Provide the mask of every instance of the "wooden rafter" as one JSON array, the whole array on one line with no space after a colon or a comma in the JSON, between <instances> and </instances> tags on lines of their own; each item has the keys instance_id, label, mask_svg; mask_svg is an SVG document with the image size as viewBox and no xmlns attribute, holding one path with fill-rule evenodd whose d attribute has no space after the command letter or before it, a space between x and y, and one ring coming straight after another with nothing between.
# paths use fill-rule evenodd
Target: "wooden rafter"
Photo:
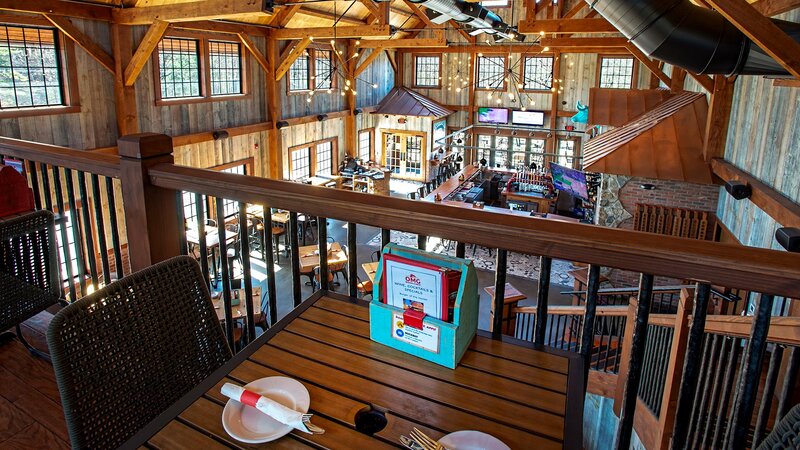
<instances>
[{"instance_id":1,"label":"wooden rafter","mask_svg":"<svg viewBox=\"0 0 800 450\"><path fill-rule=\"evenodd\" d=\"M379 40L361 41L360 48L377 48L381 49L400 48L443 48L447 47L447 42L442 31L438 31L438 37L430 38L397 39L391 40Z\"/></svg>"},{"instance_id":2,"label":"wooden rafter","mask_svg":"<svg viewBox=\"0 0 800 450\"><path fill-rule=\"evenodd\" d=\"M381 13L378 6L371 0L358 0L369 12L367 21L371 23L375 23L379 22L380 17Z\"/></svg>"},{"instance_id":3,"label":"wooden rafter","mask_svg":"<svg viewBox=\"0 0 800 450\"><path fill-rule=\"evenodd\" d=\"M430 28L443 28L443 25L433 23L427 16L417 5L413 3L408 0L402 0L404 4L408 7L415 17L416 16L419 20L419 22L423 23Z\"/></svg>"},{"instance_id":4,"label":"wooden rafter","mask_svg":"<svg viewBox=\"0 0 800 450\"><path fill-rule=\"evenodd\" d=\"M296 13L296 15L302 15L337 21L344 24L355 25L367 25L366 22L357 18L346 16L338 16L332 13L332 12L315 9L303 6Z\"/></svg>"},{"instance_id":5,"label":"wooden rafter","mask_svg":"<svg viewBox=\"0 0 800 450\"><path fill-rule=\"evenodd\" d=\"M459 26L459 23L452 19L448 22L468 43L475 44L477 41L477 37L469 34L466 30Z\"/></svg>"},{"instance_id":6,"label":"wooden rafter","mask_svg":"<svg viewBox=\"0 0 800 450\"><path fill-rule=\"evenodd\" d=\"M607 48L620 47L625 48L628 44L627 38L613 37L574 38L542 38L539 45L553 48L590 47L600 48L601 47L609 47Z\"/></svg>"},{"instance_id":7,"label":"wooden rafter","mask_svg":"<svg viewBox=\"0 0 800 450\"><path fill-rule=\"evenodd\" d=\"M139 74L144 67L156 47L163 37L169 27L169 23L164 21L156 20L149 28L124 71L124 82L125 86L133 86Z\"/></svg>"},{"instance_id":8,"label":"wooden rafter","mask_svg":"<svg viewBox=\"0 0 800 450\"><path fill-rule=\"evenodd\" d=\"M383 53L383 49L375 48L369 56L354 69L353 77L357 77L367 69L372 62L376 59Z\"/></svg>"},{"instance_id":9,"label":"wooden rafter","mask_svg":"<svg viewBox=\"0 0 800 450\"><path fill-rule=\"evenodd\" d=\"M587 7L588 7L588 3L581 1L577 2L576 2L574 6L562 17L565 19L570 19L576 16Z\"/></svg>"},{"instance_id":10,"label":"wooden rafter","mask_svg":"<svg viewBox=\"0 0 800 450\"><path fill-rule=\"evenodd\" d=\"M702 74L696 74L687 71L688 75L696 81L705 89L710 92L714 91L713 90L714 81L710 76Z\"/></svg>"},{"instance_id":11,"label":"wooden rafter","mask_svg":"<svg viewBox=\"0 0 800 450\"><path fill-rule=\"evenodd\" d=\"M715 9L786 69L791 74L796 78L800 78L800 44L790 37L768 18L759 13L756 9L744 0L707 0Z\"/></svg>"},{"instance_id":12,"label":"wooden rafter","mask_svg":"<svg viewBox=\"0 0 800 450\"><path fill-rule=\"evenodd\" d=\"M84 49L87 53L111 73L115 74L115 65L114 58L107 52L89 37L82 32L67 18L63 16L55 16L44 13L44 17L49 21L65 35L71 39L79 46Z\"/></svg>"},{"instance_id":13,"label":"wooden rafter","mask_svg":"<svg viewBox=\"0 0 800 450\"><path fill-rule=\"evenodd\" d=\"M270 68L270 64L249 36L243 33L239 33L237 36L242 44L247 48L261 67L267 72Z\"/></svg>"},{"instance_id":14,"label":"wooden rafter","mask_svg":"<svg viewBox=\"0 0 800 450\"><path fill-rule=\"evenodd\" d=\"M291 66L313 41L311 38L307 37L301 40L291 51L287 57L281 61L275 72L275 77L276 81L281 80Z\"/></svg>"},{"instance_id":15,"label":"wooden rafter","mask_svg":"<svg viewBox=\"0 0 800 450\"><path fill-rule=\"evenodd\" d=\"M296 4L292 5L286 6L278 10L278 12L273 15L268 25L270 25L282 28L285 27L294 16L294 15L298 13L302 6L303 5Z\"/></svg>"},{"instance_id":16,"label":"wooden rafter","mask_svg":"<svg viewBox=\"0 0 800 450\"><path fill-rule=\"evenodd\" d=\"M148 25L157 20L172 22L206 20L226 18L233 18L244 15L250 16L255 15L269 15L271 10L265 0L206 0L186 3L178 3L155 6L115 9L113 13L113 18L116 23L131 25Z\"/></svg>"},{"instance_id":17,"label":"wooden rafter","mask_svg":"<svg viewBox=\"0 0 800 450\"><path fill-rule=\"evenodd\" d=\"M29 13L37 13L97 20L111 21L113 8L108 6L94 5L87 3L66 2L59 0L0 0L0 10L8 10Z\"/></svg>"},{"instance_id":18,"label":"wooden rafter","mask_svg":"<svg viewBox=\"0 0 800 450\"><path fill-rule=\"evenodd\" d=\"M755 9L765 16L769 17L784 13L799 8L800 6L800 0L758 0L752 3L752 5Z\"/></svg>"},{"instance_id":19,"label":"wooden rafter","mask_svg":"<svg viewBox=\"0 0 800 450\"><path fill-rule=\"evenodd\" d=\"M648 70L666 85L670 86L672 82L671 78L665 74L657 62L652 60L634 45L630 42L626 47L634 57L636 57Z\"/></svg>"},{"instance_id":20,"label":"wooden rafter","mask_svg":"<svg viewBox=\"0 0 800 450\"><path fill-rule=\"evenodd\" d=\"M720 158L724 156L725 147L730 119L734 89L734 81L722 75L716 75L714 79L715 83L711 95L705 131L703 152L704 157L707 162L714 158Z\"/></svg>"},{"instance_id":21,"label":"wooden rafter","mask_svg":"<svg viewBox=\"0 0 800 450\"><path fill-rule=\"evenodd\" d=\"M265 29L262 27L241 23L224 22L218 21L204 20L202 21L196 21L180 22L173 24L173 28L202 31L207 31L230 34L235 34L244 33L252 35L263 35Z\"/></svg>"},{"instance_id":22,"label":"wooden rafter","mask_svg":"<svg viewBox=\"0 0 800 450\"><path fill-rule=\"evenodd\" d=\"M309 38L317 39L338 38L384 37L390 37L392 32L390 25L364 25L362 26L344 26L330 27L308 28L294 28L274 29L269 31L269 36L278 40L289 40Z\"/></svg>"},{"instance_id":23,"label":"wooden rafter","mask_svg":"<svg viewBox=\"0 0 800 450\"><path fill-rule=\"evenodd\" d=\"M519 23L519 31L522 33L538 33L542 32L549 33L615 33L619 31L604 18L582 19L544 19L524 20Z\"/></svg>"}]
</instances>

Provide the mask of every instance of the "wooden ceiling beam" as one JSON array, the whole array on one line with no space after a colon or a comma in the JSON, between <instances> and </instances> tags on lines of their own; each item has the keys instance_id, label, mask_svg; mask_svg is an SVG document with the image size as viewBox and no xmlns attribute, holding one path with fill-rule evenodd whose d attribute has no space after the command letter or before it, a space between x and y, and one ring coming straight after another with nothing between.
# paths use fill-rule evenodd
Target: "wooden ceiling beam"
<instances>
[{"instance_id":1,"label":"wooden ceiling beam","mask_svg":"<svg viewBox=\"0 0 800 450\"><path fill-rule=\"evenodd\" d=\"M244 33L252 35L264 35L268 29L263 27L242 23L223 22L210 20L203 21L197 21L181 22L173 24L174 29L175 28L202 31L206 31L229 34L235 34Z\"/></svg>"},{"instance_id":2,"label":"wooden ceiling beam","mask_svg":"<svg viewBox=\"0 0 800 450\"><path fill-rule=\"evenodd\" d=\"M113 14L114 23L129 25L148 25L157 20L168 22L192 21L240 17L245 16L262 15L266 16L272 14L267 0L207 0L184 3L167 4L156 6L114 9Z\"/></svg>"},{"instance_id":3,"label":"wooden ceiling beam","mask_svg":"<svg viewBox=\"0 0 800 450\"><path fill-rule=\"evenodd\" d=\"M367 21L371 23L378 23L381 16L381 12L378 6L371 0L358 0L369 12L368 19Z\"/></svg>"},{"instance_id":4,"label":"wooden ceiling beam","mask_svg":"<svg viewBox=\"0 0 800 450\"><path fill-rule=\"evenodd\" d=\"M431 38L395 39L391 40L372 40L366 41L362 40L359 47L364 48L386 49L397 48L447 48L447 42L442 32L437 32L441 34L437 37Z\"/></svg>"},{"instance_id":5,"label":"wooden ceiling beam","mask_svg":"<svg viewBox=\"0 0 800 450\"><path fill-rule=\"evenodd\" d=\"M626 48L628 43L628 39L621 37L609 37L575 38L572 37L568 38L542 38L539 44L543 47L566 49L573 47L592 47L607 48L619 47Z\"/></svg>"},{"instance_id":6,"label":"wooden ceiling beam","mask_svg":"<svg viewBox=\"0 0 800 450\"><path fill-rule=\"evenodd\" d=\"M103 67L113 75L115 72L115 62L113 57L89 37L79 30L67 17L44 14L44 17L64 34L72 40L83 49Z\"/></svg>"},{"instance_id":7,"label":"wooden ceiling beam","mask_svg":"<svg viewBox=\"0 0 800 450\"><path fill-rule=\"evenodd\" d=\"M354 17L344 16L337 16L330 12L311 8L303 6L295 13L298 15L302 15L326 19L333 21L338 20L340 23L354 25L366 25L368 24L364 21Z\"/></svg>"},{"instance_id":8,"label":"wooden ceiling beam","mask_svg":"<svg viewBox=\"0 0 800 450\"><path fill-rule=\"evenodd\" d=\"M550 47L550 50L544 52L544 47L540 45L524 45L516 44L509 47L508 45L491 45L479 43L474 45L452 45L435 51L438 53L460 53L481 52L485 54L503 55L508 53L536 55L552 55L552 50L558 50L563 54L590 53L601 53L607 55L630 55L630 52L624 47L581 47L581 46L558 48L560 47ZM372 41L375 42L383 42L381 41Z\"/></svg>"},{"instance_id":9,"label":"wooden ceiling beam","mask_svg":"<svg viewBox=\"0 0 800 450\"><path fill-rule=\"evenodd\" d=\"M417 5L413 3L408 0L402 0L403 2L410 10L419 20L430 28L443 28L443 25L434 23L428 18L426 13L420 9Z\"/></svg>"},{"instance_id":10,"label":"wooden ceiling beam","mask_svg":"<svg viewBox=\"0 0 800 450\"><path fill-rule=\"evenodd\" d=\"M763 15L769 17L784 13L796 9L800 7L800 0L758 0L750 4Z\"/></svg>"},{"instance_id":11,"label":"wooden ceiling beam","mask_svg":"<svg viewBox=\"0 0 800 450\"><path fill-rule=\"evenodd\" d=\"M720 158L724 157L733 99L734 87L734 81L722 75L716 75L714 78L714 84L710 100L705 131L703 153L705 161L709 162L714 158Z\"/></svg>"},{"instance_id":12,"label":"wooden ceiling beam","mask_svg":"<svg viewBox=\"0 0 800 450\"><path fill-rule=\"evenodd\" d=\"M68 16L77 18L107 21L111 21L113 8L108 5L96 5L85 3L66 2L58 0L0 0L0 10L6 10L29 13L44 14L48 14L58 16Z\"/></svg>"},{"instance_id":13,"label":"wooden ceiling beam","mask_svg":"<svg viewBox=\"0 0 800 450\"><path fill-rule=\"evenodd\" d=\"M576 16L577 15L587 7L588 7L588 3L582 1L578 1L563 17L565 19L570 19Z\"/></svg>"},{"instance_id":14,"label":"wooden ceiling beam","mask_svg":"<svg viewBox=\"0 0 800 450\"><path fill-rule=\"evenodd\" d=\"M243 33L240 33L237 35L240 41L250 52L258 64L267 72L269 71L271 66L265 57L252 40L249 36Z\"/></svg>"},{"instance_id":15,"label":"wooden ceiling beam","mask_svg":"<svg viewBox=\"0 0 800 450\"><path fill-rule=\"evenodd\" d=\"M544 19L526 20L520 21L518 26L519 32L529 34L544 32L547 33L617 33L619 30L603 18L582 19Z\"/></svg>"},{"instance_id":16,"label":"wooden ceiling beam","mask_svg":"<svg viewBox=\"0 0 800 450\"><path fill-rule=\"evenodd\" d=\"M302 5L296 4L280 8L277 13L273 15L269 23L269 25L275 26L281 28L285 27L294 16L296 14L300 11Z\"/></svg>"},{"instance_id":17,"label":"wooden ceiling beam","mask_svg":"<svg viewBox=\"0 0 800 450\"><path fill-rule=\"evenodd\" d=\"M169 27L169 23L164 21L156 20L149 28L124 71L124 82L125 86L133 86L138 76Z\"/></svg>"},{"instance_id":18,"label":"wooden ceiling beam","mask_svg":"<svg viewBox=\"0 0 800 450\"><path fill-rule=\"evenodd\" d=\"M687 71L688 75L696 81L705 89L709 92L713 92L714 86L714 80L710 76L703 74L695 74L691 72Z\"/></svg>"},{"instance_id":19,"label":"wooden ceiling beam","mask_svg":"<svg viewBox=\"0 0 800 450\"><path fill-rule=\"evenodd\" d=\"M383 53L384 49L375 48L372 52L364 61L355 68L353 75L353 77L357 77L367 69L372 62L376 59Z\"/></svg>"},{"instance_id":20,"label":"wooden ceiling beam","mask_svg":"<svg viewBox=\"0 0 800 450\"><path fill-rule=\"evenodd\" d=\"M287 57L281 61L275 72L275 80L278 81L286 74L291 66L313 41L310 37L305 37L292 49Z\"/></svg>"},{"instance_id":21,"label":"wooden ceiling beam","mask_svg":"<svg viewBox=\"0 0 800 450\"><path fill-rule=\"evenodd\" d=\"M344 38L381 37L391 37L391 27L388 25L362 25L360 26L344 26L330 27L308 28L295 28L274 29L269 31L269 36L277 40L289 40L310 38L315 39Z\"/></svg>"},{"instance_id":22,"label":"wooden ceiling beam","mask_svg":"<svg viewBox=\"0 0 800 450\"><path fill-rule=\"evenodd\" d=\"M705 0L721 14L787 70L791 74L796 78L800 78L800 44L784 32L767 17L758 12L755 8L744 0Z\"/></svg>"},{"instance_id":23,"label":"wooden ceiling beam","mask_svg":"<svg viewBox=\"0 0 800 450\"><path fill-rule=\"evenodd\" d=\"M654 75L665 84L669 87L672 83L672 79L662 71L657 62L652 60L633 44L629 43L626 47L631 54L637 59Z\"/></svg>"},{"instance_id":24,"label":"wooden ceiling beam","mask_svg":"<svg viewBox=\"0 0 800 450\"><path fill-rule=\"evenodd\" d=\"M474 45L477 41L477 36L470 35L466 30L459 26L460 24L454 20L451 19L448 23L449 24L456 29L456 30L465 40L467 42Z\"/></svg>"}]
</instances>

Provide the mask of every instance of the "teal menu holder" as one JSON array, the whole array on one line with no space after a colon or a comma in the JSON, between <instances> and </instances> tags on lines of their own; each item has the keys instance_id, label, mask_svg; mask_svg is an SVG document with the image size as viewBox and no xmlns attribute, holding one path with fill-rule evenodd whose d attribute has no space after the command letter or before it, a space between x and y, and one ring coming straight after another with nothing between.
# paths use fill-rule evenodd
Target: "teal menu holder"
<instances>
[{"instance_id":1,"label":"teal menu holder","mask_svg":"<svg viewBox=\"0 0 800 450\"><path fill-rule=\"evenodd\" d=\"M391 254L461 272L459 283L452 316L452 323L426 316L423 318L423 330L411 329L403 323L403 309L382 303L383 256L377 269L373 288L374 294L369 306L370 318L370 338L377 342L449 368L454 369L470 345L476 333L478 324L479 300L477 274L471 261L446 255L442 255L389 243L384 248L382 254Z\"/></svg>"}]
</instances>

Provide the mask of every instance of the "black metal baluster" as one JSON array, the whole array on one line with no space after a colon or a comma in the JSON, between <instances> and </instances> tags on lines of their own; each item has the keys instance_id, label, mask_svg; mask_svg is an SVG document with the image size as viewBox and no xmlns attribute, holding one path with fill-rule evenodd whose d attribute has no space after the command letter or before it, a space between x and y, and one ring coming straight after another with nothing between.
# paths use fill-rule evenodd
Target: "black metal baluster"
<instances>
[{"instance_id":1,"label":"black metal baluster","mask_svg":"<svg viewBox=\"0 0 800 450\"><path fill-rule=\"evenodd\" d=\"M38 173L36 167L36 163L33 161L26 161L28 170L27 171L30 178L31 187L33 191L34 197L34 205L37 210L42 210L42 204L40 188L38 178Z\"/></svg>"},{"instance_id":2,"label":"black metal baluster","mask_svg":"<svg viewBox=\"0 0 800 450\"><path fill-rule=\"evenodd\" d=\"M540 265L537 298L537 317L534 344L543 345L543 341L546 333L548 317L547 316L549 290L551 274L552 259L545 256L540 256Z\"/></svg>"},{"instance_id":3,"label":"black metal baluster","mask_svg":"<svg viewBox=\"0 0 800 450\"><path fill-rule=\"evenodd\" d=\"M205 229L206 223L205 203L204 203L202 194L195 193L195 208L197 220L198 243L200 256L200 262L202 270L208 286L211 287L211 282L208 261L208 252L207 237ZM215 272L214 279L217 276Z\"/></svg>"},{"instance_id":4,"label":"black metal baluster","mask_svg":"<svg viewBox=\"0 0 800 450\"><path fill-rule=\"evenodd\" d=\"M779 345L775 345L772 352L763 392L758 412L757 420L752 443L752 448L757 448L763 439L766 426L769 416L772 404L772 400L777 382L778 374L782 360L783 352L783 347Z\"/></svg>"},{"instance_id":5,"label":"black metal baluster","mask_svg":"<svg viewBox=\"0 0 800 450\"><path fill-rule=\"evenodd\" d=\"M588 381L594 336L594 330L596 319L596 312L599 288L600 266L596 265L590 265L588 271L585 312L583 322L583 329L581 335L580 353L584 361L584 393L588 388Z\"/></svg>"},{"instance_id":6,"label":"black metal baluster","mask_svg":"<svg viewBox=\"0 0 800 450\"><path fill-rule=\"evenodd\" d=\"M502 334L502 325L503 311L505 304L504 300L505 296L505 291L507 264L507 252L503 249L498 249L496 259L495 282L495 290L493 302L494 308L494 314L492 318L492 329L493 337L498 339Z\"/></svg>"},{"instance_id":7,"label":"black metal baluster","mask_svg":"<svg viewBox=\"0 0 800 450\"><path fill-rule=\"evenodd\" d=\"M67 223L68 221L65 208L60 175L60 168L53 166L52 168L53 182L56 199L56 204L60 218L60 233L61 241L60 243L65 260L64 263L66 267L68 287L70 294L70 301L75 302L78 298L75 288L72 261L67 232Z\"/></svg>"},{"instance_id":8,"label":"black metal baluster","mask_svg":"<svg viewBox=\"0 0 800 450\"><path fill-rule=\"evenodd\" d=\"M49 174L48 167L45 163L40 163L39 168L41 173L42 181L42 197L43 195L45 209L54 212L52 200L51 195L51 189L49 179Z\"/></svg>"},{"instance_id":9,"label":"black metal baluster","mask_svg":"<svg viewBox=\"0 0 800 450\"><path fill-rule=\"evenodd\" d=\"M697 429L693 435L690 448L695 448L699 445L701 437L709 425L710 408L708 402L708 397L709 391L708 387L716 368L719 355L723 343L721 337L714 333L711 337L711 352L709 362L706 367L706 371L704 378L703 388L701 392L698 415Z\"/></svg>"},{"instance_id":10,"label":"black metal baluster","mask_svg":"<svg viewBox=\"0 0 800 450\"><path fill-rule=\"evenodd\" d=\"M116 205L114 187L112 178L106 177L106 192L108 203L109 219L109 223L115 260L115 270L117 275L117 279L123 278L124 272L121 248L119 234L119 227L117 222Z\"/></svg>"},{"instance_id":11,"label":"black metal baluster","mask_svg":"<svg viewBox=\"0 0 800 450\"><path fill-rule=\"evenodd\" d=\"M317 217L318 234L319 264L320 289L326 291L329 289L328 276L328 267L327 224L327 218L323 217Z\"/></svg>"},{"instance_id":12,"label":"black metal baluster","mask_svg":"<svg viewBox=\"0 0 800 450\"><path fill-rule=\"evenodd\" d=\"M357 273L358 269L357 262L357 228L356 223L348 222L347 227L348 253L348 281L350 297L358 297L357 282Z\"/></svg>"},{"instance_id":13,"label":"black metal baluster","mask_svg":"<svg viewBox=\"0 0 800 450\"><path fill-rule=\"evenodd\" d=\"M772 306L774 302L774 296L762 294L757 305L749 340L743 358L745 362L744 369L737 388L737 400L734 404L734 414L732 426L733 431L730 448L734 450L742 450L746 448L748 431L754 408L756 392L759 381L762 361L766 349Z\"/></svg>"},{"instance_id":14,"label":"black metal baluster","mask_svg":"<svg viewBox=\"0 0 800 450\"><path fill-rule=\"evenodd\" d=\"M616 344L614 360L615 361L613 371L613 373L619 373L620 363L621 365L620 357L622 350L622 343L624 339L624 331L626 326L627 320L627 316L617 316L614 322L616 338Z\"/></svg>"},{"instance_id":15,"label":"black metal baluster","mask_svg":"<svg viewBox=\"0 0 800 450\"><path fill-rule=\"evenodd\" d=\"M417 236L417 248L421 250L426 250L427 240L427 236L419 234Z\"/></svg>"},{"instance_id":16,"label":"black metal baluster","mask_svg":"<svg viewBox=\"0 0 800 450\"><path fill-rule=\"evenodd\" d=\"M95 242L92 224L90 214L89 199L84 172L78 170L77 174L79 189L79 193L81 201L81 213L84 229L85 244L88 255L87 259L92 283L97 288L99 279L97 268L97 254L95 250L94 242Z\"/></svg>"},{"instance_id":17,"label":"black metal baluster","mask_svg":"<svg viewBox=\"0 0 800 450\"><path fill-rule=\"evenodd\" d=\"M295 307L299 306L302 300L301 289L301 282L299 268L300 264L299 245L298 233L297 229L298 223L298 214L295 212L290 212L289 228L290 238L291 259L293 303Z\"/></svg>"},{"instance_id":18,"label":"black metal baluster","mask_svg":"<svg viewBox=\"0 0 800 450\"><path fill-rule=\"evenodd\" d=\"M455 256L458 258L464 258L465 256L465 252L466 244L462 242L457 242L456 245Z\"/></svg>"},{"instance_id":19,"label":"black metal baluster","mask_svg":"<svg viewBox=\"0 0 800 450\"><path fill-rule=\"evenodd\" d=\"M82 240L81 222L76 200L72 172L70 169L65 168L64 171L66 188L70 211L70 216L72 223L72 232L76 255L75 257L77 268L77 275L82 297L86 294L86 286L84 258Z\"/></svg>"},{"instance_id":20,"label":"black metal baluster","mask_svg":"<svg viewBox=\"0 0 800 450\"><path fill-rule=\"evenodd\" d=\"M245 203L239 201L239 242L243 276L243 282L245 293L245 298L247 342L252 342L255 338L255 320L254 322L255 312L253 302L253 292L250 257L250 246L248 220Z\"/></svg>"},{"instance_id":21,"label":"black metal baluster","mask_svg":"<svg viewBox=\"0 0 800 450\"><path fill-rule=\"evenodd\" d=\"M726 351L726 346L727 340L723 335L720 345L720 353L715 361L714 368L714 377L711 388L711 397L708 404L707 411L708 411L707 420L700 442L701 448L707 448L708 438L712 436L711 432L712 428L712 419L713 421L713 428L716 428L716 422L719 421L719 416L714 414L715 408L719 400L719 395L721 387L721 379L724 372L723 368L725 360L728 355Z\"/></svg>"},{"instance_id":22,"label":"black metal baluster","mask_svg":"<svg viewBox=\"0 0 800 450\"><path fill-rule=\"evenodd\" d=\"M91 174L92 194L92 200L95 213L95 220L97 228L97 236L98 248L100 255L103 277L103 283L107 285L110 281L109 275L110 271L104 216L100 191L99 179L99 175Z\"/></svg>"},{"instance_id":23,"label":"black metal baluster","mask_svg":"<svg viewBox=\"0 0 800 450\"><path fill-rule=\"evenodd\" d=\"M776 422L782 419L792 405L790 402L793 395L797 377L800 370L800 349L797 347L791 347L789 354L788 363L785 371L782 388L779 396L775 419Z\"/></svg>"},{"instance_id":24,"label":"black metal baluster","mask_svg":"<svg viewBox=\"0 0 800 450\"><path fill-rule=\"evenodd\" d=\"M264 252L267 278L267 291L269 319L269 326L273 326L278 321L277 300L277 296L274 259L273 252L279 252L279 248L275 243L274 233L272 231L272 211L270 207L263 205L264 235L263 233L264 245L268 247L266 252ZM295 228L285 231L293 234L295 243L299 240L298 239L296 226L297 222L297 215L296 212L294 216L295 222ZM297 253L296 249L293 248L292 261ZM296 276L296 280L299 284L299 272ZM295 276L293 271L293 278Z\"/></svg>"},{"instance_id":25,"label":"black metal baluster","mask_svg":"<svg viewBox=\"0 0 800 450\"><path fill-rule=\"evenodd\" d=\"M391 242L391 230L382 228L381 231L381 250L389 243Z\"/></svg>"},{"instance_id":26,"label":"black metal baluster","mask_svg":"<svg viewBox=\"0 0 800 450\"><path fill-rule=\"evenodd\" d=\"M691 326L689 332L677 405L671 448L676 449L684 449L687 441L687 436L689 429L689 421L694 401L694 394L698 379L699 373L697 361L703 337L711 288L708 284L696 284Z\"/></svg>"},{"instance_id":27,"label":"black metal baluster","mask_svg":"<svg viewBox=\"0 0 800 450\"><path fill-rule=\"evenodd\" d=\"M653 331L654 331L652 326L648 325L647 338L644 345L645 349L642 364L641 381L637 393L638 397L647 405L649 405L647 393L648 385L651 379L652 379L651 372L653 349L656 340L656 336Z\"/></svg>"},{"instance_id":28,"label":"black metal baluster","mask_svg":"<svg viewBox=\"0 0 800 450\"><path fill-rule=\"evenodd\" d=\"M714 428L714 433L711 444L711 448L717 448L724 438L723 425L726 424L725 416L730 402L730 394L733 384L733 380L735 376L735 369L740 347L739 338L725 338L730 341L730 347L728 351L728 358L725 369L725 374L722 383L723 386L719 406L717 410L715 427Z\"/></svg>"},{"instance_id":29,"label":"black metal baluster","mask_svg":"<svg viewBox=\"0 0 800 450\"><path fill-rule=\"evenodd\" d=\"M641 274L639 289L637 312L631 338L631 355L628 366L628 372L624 383L623 400L621 409L619 426L616 435L616 450L627 450L630 446L638 387L641 379L642 365L647 334L647 323L650 311L650 303L652 299L653 275L647 274Z\"/></svg>"},{"instance_id":30,"label":"black metal baluster","mask_svg":"<svg viewBox=\"0 0 800 450\"><path fill-rule=\"evenodd\" d=\"M186 230L187 226L184 212L183 195L182 191L175 191L177 208L176 209L178 227L179 245L179 255L188 255L188 245L186 237Z\"/></svg>"},{"instance_id":31,"label":"black metal baluster","mask_svg":"<svg viewBox=\"0 0 800 450\"><path fill-rule=\"evenodd\" d=\"M226 335L230 347L235 353L234 326L232 312L232 306L230 284L230 275L227 262L227 233L225 221L224 204L224 199L218 197L215 199L216 207L218 240L220 263L219 263L222 278L223 311L224 311Z\"/></svg>"}]
</instances>

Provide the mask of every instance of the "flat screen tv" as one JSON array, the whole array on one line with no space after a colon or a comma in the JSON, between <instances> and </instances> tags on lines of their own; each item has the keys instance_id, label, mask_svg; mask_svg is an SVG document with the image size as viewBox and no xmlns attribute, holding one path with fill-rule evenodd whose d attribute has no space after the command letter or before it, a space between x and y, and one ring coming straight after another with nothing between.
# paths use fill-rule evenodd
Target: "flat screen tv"
<instances>
[{"instance_id":1,"label":"flat screen tv","mask_svg":"<svg viewBox=\"0 0 800 450\"><path fill-rule=\"evenodd\" d=\"M512 110L511 115L511 123L515 125L538 126L544 126L544 111L532 111Z\"/></svg>"},{"instance_id":2,"label":"flat screen tv","mask_svg":"<svg viewBox=\"0 0 800 450\"><path fill-rule=\"evenodd\" d=\"M584 172L563 166L550 162L550 169L553 180L554 187L559 190L564 190L571 193L572 195L583 199L588 200L588 192L586 178Z\"/></svg>"},{"instance_id":3,"label":"flat screen tv","mask_svg":"<svg viewBox=\"0 0 800 450\"><path fill-rule=\"evenodd\" d=\"M504 124L508 124L508 109L501 108L482 107L478 109L478 122L481 123Z\"/></svg>"}]
</instances>

